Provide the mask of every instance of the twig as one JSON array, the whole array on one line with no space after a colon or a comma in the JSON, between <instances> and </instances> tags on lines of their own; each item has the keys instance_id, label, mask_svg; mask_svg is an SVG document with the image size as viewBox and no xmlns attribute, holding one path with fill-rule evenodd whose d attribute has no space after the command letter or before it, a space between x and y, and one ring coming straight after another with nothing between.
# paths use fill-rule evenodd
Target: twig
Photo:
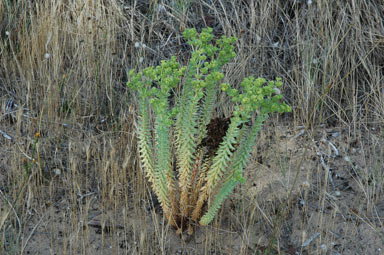
<instances>
[{"instance_id":1,"label":"twig","mask_svg":"<svg viewBox=\"0 0 384 255\"><path fill-rule=\"evenodd\" d=\"M330 141L326 140L327 142L334 152L334 156L331 152L331 157L335 157L339 156L339 152L335 145L333 145Z\"/></svg>"},{"instance_id":2,"label":"twig","mask_svg":"<svg viewBox=\"0 0 384 255\"><path fill-rule=\"evenodd\" d=\"M23 254L26 247L33 234L34 234L37 228L41 223L45 217L48 213L48 210L41 218L37 224L36 224L27 238L24 245L21 250L21 254Z\"/></svg>"},{"instance_id":3,"label":"twig","mask_svg":"<svg viewBox=\"0 0 384 255\"><path fill-rule=\"evenodd\" d=\"M5 133L4 131L0 130L0 135L1 133L3 137L11 141L13 140L13 137Z\"/></svg>"},{"instance_id":4,"label":"twig","mask_svg":"<svg viewBox=\"0 0 384 255\"><path fill-rule=\"evenodd\" d=\"M332 186L334 192L336 190L334 182L332 176L331 170L329 166L327 166L323 157L323 155L320 155L321 166L322 165L325 171L326 170L328 173L328 177Z\"/></svg>"},{"instance_id":5,"label":"twig","mask_svg":"<svg viewBox=\"0 0 384 255\"><path fill-rule=\"evenodd\" d=\"M20 230L21 229L21 225L20 220L18 216L16 211L10 202L6 197L2 191L0 190L1 195L2 195L4 200L9 204L9 206L12 210L17 220L17 222L19 226ZM0 230L2 227L3 221L0 225ZM4 221L5 223L5 220Z\"/></svg>"},{"instance_id":6,"label":"twig","mask_svg":"<svg viewBox=\"0 0 384 255\"><path fill-rule=\"evenodd\" d=\"M304 248L310 244L313 240L317 238L320 234L318 231L317 233L316 233L306 240L301 246L303 248Z\"/></svg>"}]
</instances>

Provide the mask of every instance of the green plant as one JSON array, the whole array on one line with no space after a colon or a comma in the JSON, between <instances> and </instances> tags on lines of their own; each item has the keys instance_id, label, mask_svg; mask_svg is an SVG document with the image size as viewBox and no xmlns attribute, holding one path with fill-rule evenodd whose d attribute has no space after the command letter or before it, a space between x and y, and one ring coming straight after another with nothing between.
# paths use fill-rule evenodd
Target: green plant
<instances>
[{"instance_id":1,"label":"green plant","mask_svg":"<svg viewBox=\"0 0 384 255\"><path fill-rule=\"evenodd\" d=\"M198 221L202 226L210 223L223 202L237 184L244 181L242 171L249 157L258 132L269 113L290 111L290 107L281 101L283 95L275 94L276 88L282 85L281 78L271 82L261 78L246 77L241 84L242 91L232 88L228 83L220 83L224 76L220 69L236 56L234 49L235 37L221 37L214 46L211 42L213 38L212 29L206 28L199 35L195 29L188 29L183 34L192 49L191 57L188 66L182 66L176 61L176 57L161 62L159 66L146 68L140 72L130 71L130 81L126 84L137 91L139 107L138 140L141 164L162 207L165 216L170 224L182 231L186 225L191 230L190 221ZM220 87L232 99L234 109L227 132L214 156L208 156L206 148L200 146L207 133L207 127L214 111L217 92ZM250 119L257 112L256 121L249 126ZM182 92L176 93L178 85ZM154 112L154 122L150 117Z\"/></svg>"}]
</instances>

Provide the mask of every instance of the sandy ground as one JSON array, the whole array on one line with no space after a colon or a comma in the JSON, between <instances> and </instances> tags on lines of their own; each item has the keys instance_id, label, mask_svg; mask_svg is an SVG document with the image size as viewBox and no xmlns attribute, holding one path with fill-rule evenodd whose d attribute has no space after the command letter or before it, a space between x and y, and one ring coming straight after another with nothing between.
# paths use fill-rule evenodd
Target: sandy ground
<instances>
[{"instance_id":1,"label":"sandy ground","mask_svg":"<svg viewBox=\"0 0 384 255\"><path fill-rule=\"evenodd\" d=\"M142 208L138 210L129 205L112 210L101 210L100 196L96 191L79 200L77 208L73 208L69 194L64 191L55 193L54 202L33 210L24 224L23 245L25 254L69 254L75 250L88 254L158 254L162 252L166 254L384 254L384 210L383 179L384 173L382 139L379 132L373 129L361 131L354 138L346 129L322 127L311 136L301 128L290 128L279 126L262 132L245 173L248 181L237 188L226 202L214 223L205 228L197 227L192 235L177 236L173 229L162 227L164 223L159 208L148 206L148 202L142 203ZM6 185L7 151L2 149L0 165L0 176L1 186ZM0 137L2 144L6 141L5 137Z\"/></svg>"}]
</instances>

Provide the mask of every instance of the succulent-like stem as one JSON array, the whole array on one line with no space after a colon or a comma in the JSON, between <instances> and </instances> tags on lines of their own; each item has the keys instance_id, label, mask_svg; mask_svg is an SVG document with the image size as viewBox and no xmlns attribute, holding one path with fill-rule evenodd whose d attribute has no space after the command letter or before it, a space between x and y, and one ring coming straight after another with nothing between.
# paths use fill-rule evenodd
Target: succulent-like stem
<instances>
[{"instance_id":1,"label":"succulent-like stem","mask_svg":"<svg viewBox=\"0 0 384 255\"><path fill-rule=\"evenodd\" d=\"M242 171L245 166L250 155L252 150L252 147L255 142L258 133L261 128L264 121L269 115L264 114L260 114L257 119L255 123L248 132L246 132L249 128L244 125L245 132L244 133L248 135L243 135L240 140L239 146L234 154L232 155L230 167L231 171L229 175L219 191L216 196L205 215L201 218L200 223L202 225L206 225L210 223L214 217L217 211L220 207L222 203L232 191L235 186L239 183L244 181Z\"/></svg>"},{"instance_id":2,"label":"succulent-like stem","mask_svg":"<svg viewBox=\"0 0 384 255\"><path fill-rule=\"evenodd\" d=\"M274 89L282 84L280 79L268 82L263 78L246 77L241 84L242 91L232 88L229 84L221 83L221 90L231 97L235 107L228 129L217 150L209 153L203 142L208 134L207 130L214 111L218 85L224 76L220 69L235 56L234 45L236 38L223 36L214 46L211 42L213 37L211 29L204 29L199 35L193 28L183 33L192 49L192 56L187 67L181 67L174 56L156 67L149 67L140 72L131 71L128 86L138 91L139 107L138 130L138 147L141 165L162 207L165 216L169 223L181 232L186 228L192 233L191 220L206 226L212 221L223 202L233 190L237 184L244 181L242 172L251 153L257 134L269 113L290 111L289 106L280 102L282 95L273 95ZM250 127L246 125L254 112L259 112L256 122ZM182 85L181 94L172 95L174 100L169 100L174 87ZM154 113L154 121L150 121L150 112Z\"/></svg>"}]
</instances>

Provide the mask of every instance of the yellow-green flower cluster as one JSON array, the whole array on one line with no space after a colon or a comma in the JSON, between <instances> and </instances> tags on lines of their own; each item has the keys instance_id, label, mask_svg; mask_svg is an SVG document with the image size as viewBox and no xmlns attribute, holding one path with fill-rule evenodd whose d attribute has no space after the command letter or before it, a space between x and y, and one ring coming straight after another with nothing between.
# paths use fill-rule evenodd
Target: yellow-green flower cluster
<instances>
[{"instance_id":1,"label":"yellow-green flower cluster","mask_svg":"<svg viewBox=\"0 0 384 255\"><path fill-rule=\"evenodd\" d=\"M237 89L231 88L230 84L224 83L221 86L221 90L227 93L238 106L233 115L241 115L246 118L248 118L248 115L255 111L259 110L266 114L276 112L281 113L286 112L290 112L291 108L286 104L280 101L284 97L280 94L274 95L275 89L281 87L282 83L281 78L277 77L275 81L267 81L263 78L255 78L251 76L244 78L241 84L242 92L240 93Z\"/></svg>"},{"instance_id":2,"label":"yellow-green flower cluster","mask_svg":"<svg viewBox=\"0 0 384 255\"><path fill-rule=\"evenodd\" d=\"M181 66L175 56L155 67L148 67L138 73L134 70L129 71L130 80L126 85L137 91L139 102L138 144L142 166L161 204L166 217L172 226L179 227L186 225L186 220L199 221L201 225L209 224L225 199L237 184L245 180L242 173L250 154L258 132L269 113L276 112L280 113L290 111L290 107L281 101L282 95L275 93L277 88L283 86L280 77L273 81L267 81L263 78L246 77L237 89L226 83L221 83L223 78L222 67L236 56L235 45L237 38L223 36L213 44L212 28L204 28L200 34L194 29L186 29L182 34L191 48L191 56L187 66ZM207 133L207 128L215 109L216 96L219 88L230 97L235 106L228 130L219 147L212 157L204 157L200 154L205 151L198 148ZM258 116L253 126L241 125L250 120L250 117L257 112ZM173 101L169 100L171 93L178 86L182 92L173 96ZM155 122L149 121L151 109L155 115ZM207 211L203 214L204 205L209 201Z\"/></svg>"}]
</instances>

